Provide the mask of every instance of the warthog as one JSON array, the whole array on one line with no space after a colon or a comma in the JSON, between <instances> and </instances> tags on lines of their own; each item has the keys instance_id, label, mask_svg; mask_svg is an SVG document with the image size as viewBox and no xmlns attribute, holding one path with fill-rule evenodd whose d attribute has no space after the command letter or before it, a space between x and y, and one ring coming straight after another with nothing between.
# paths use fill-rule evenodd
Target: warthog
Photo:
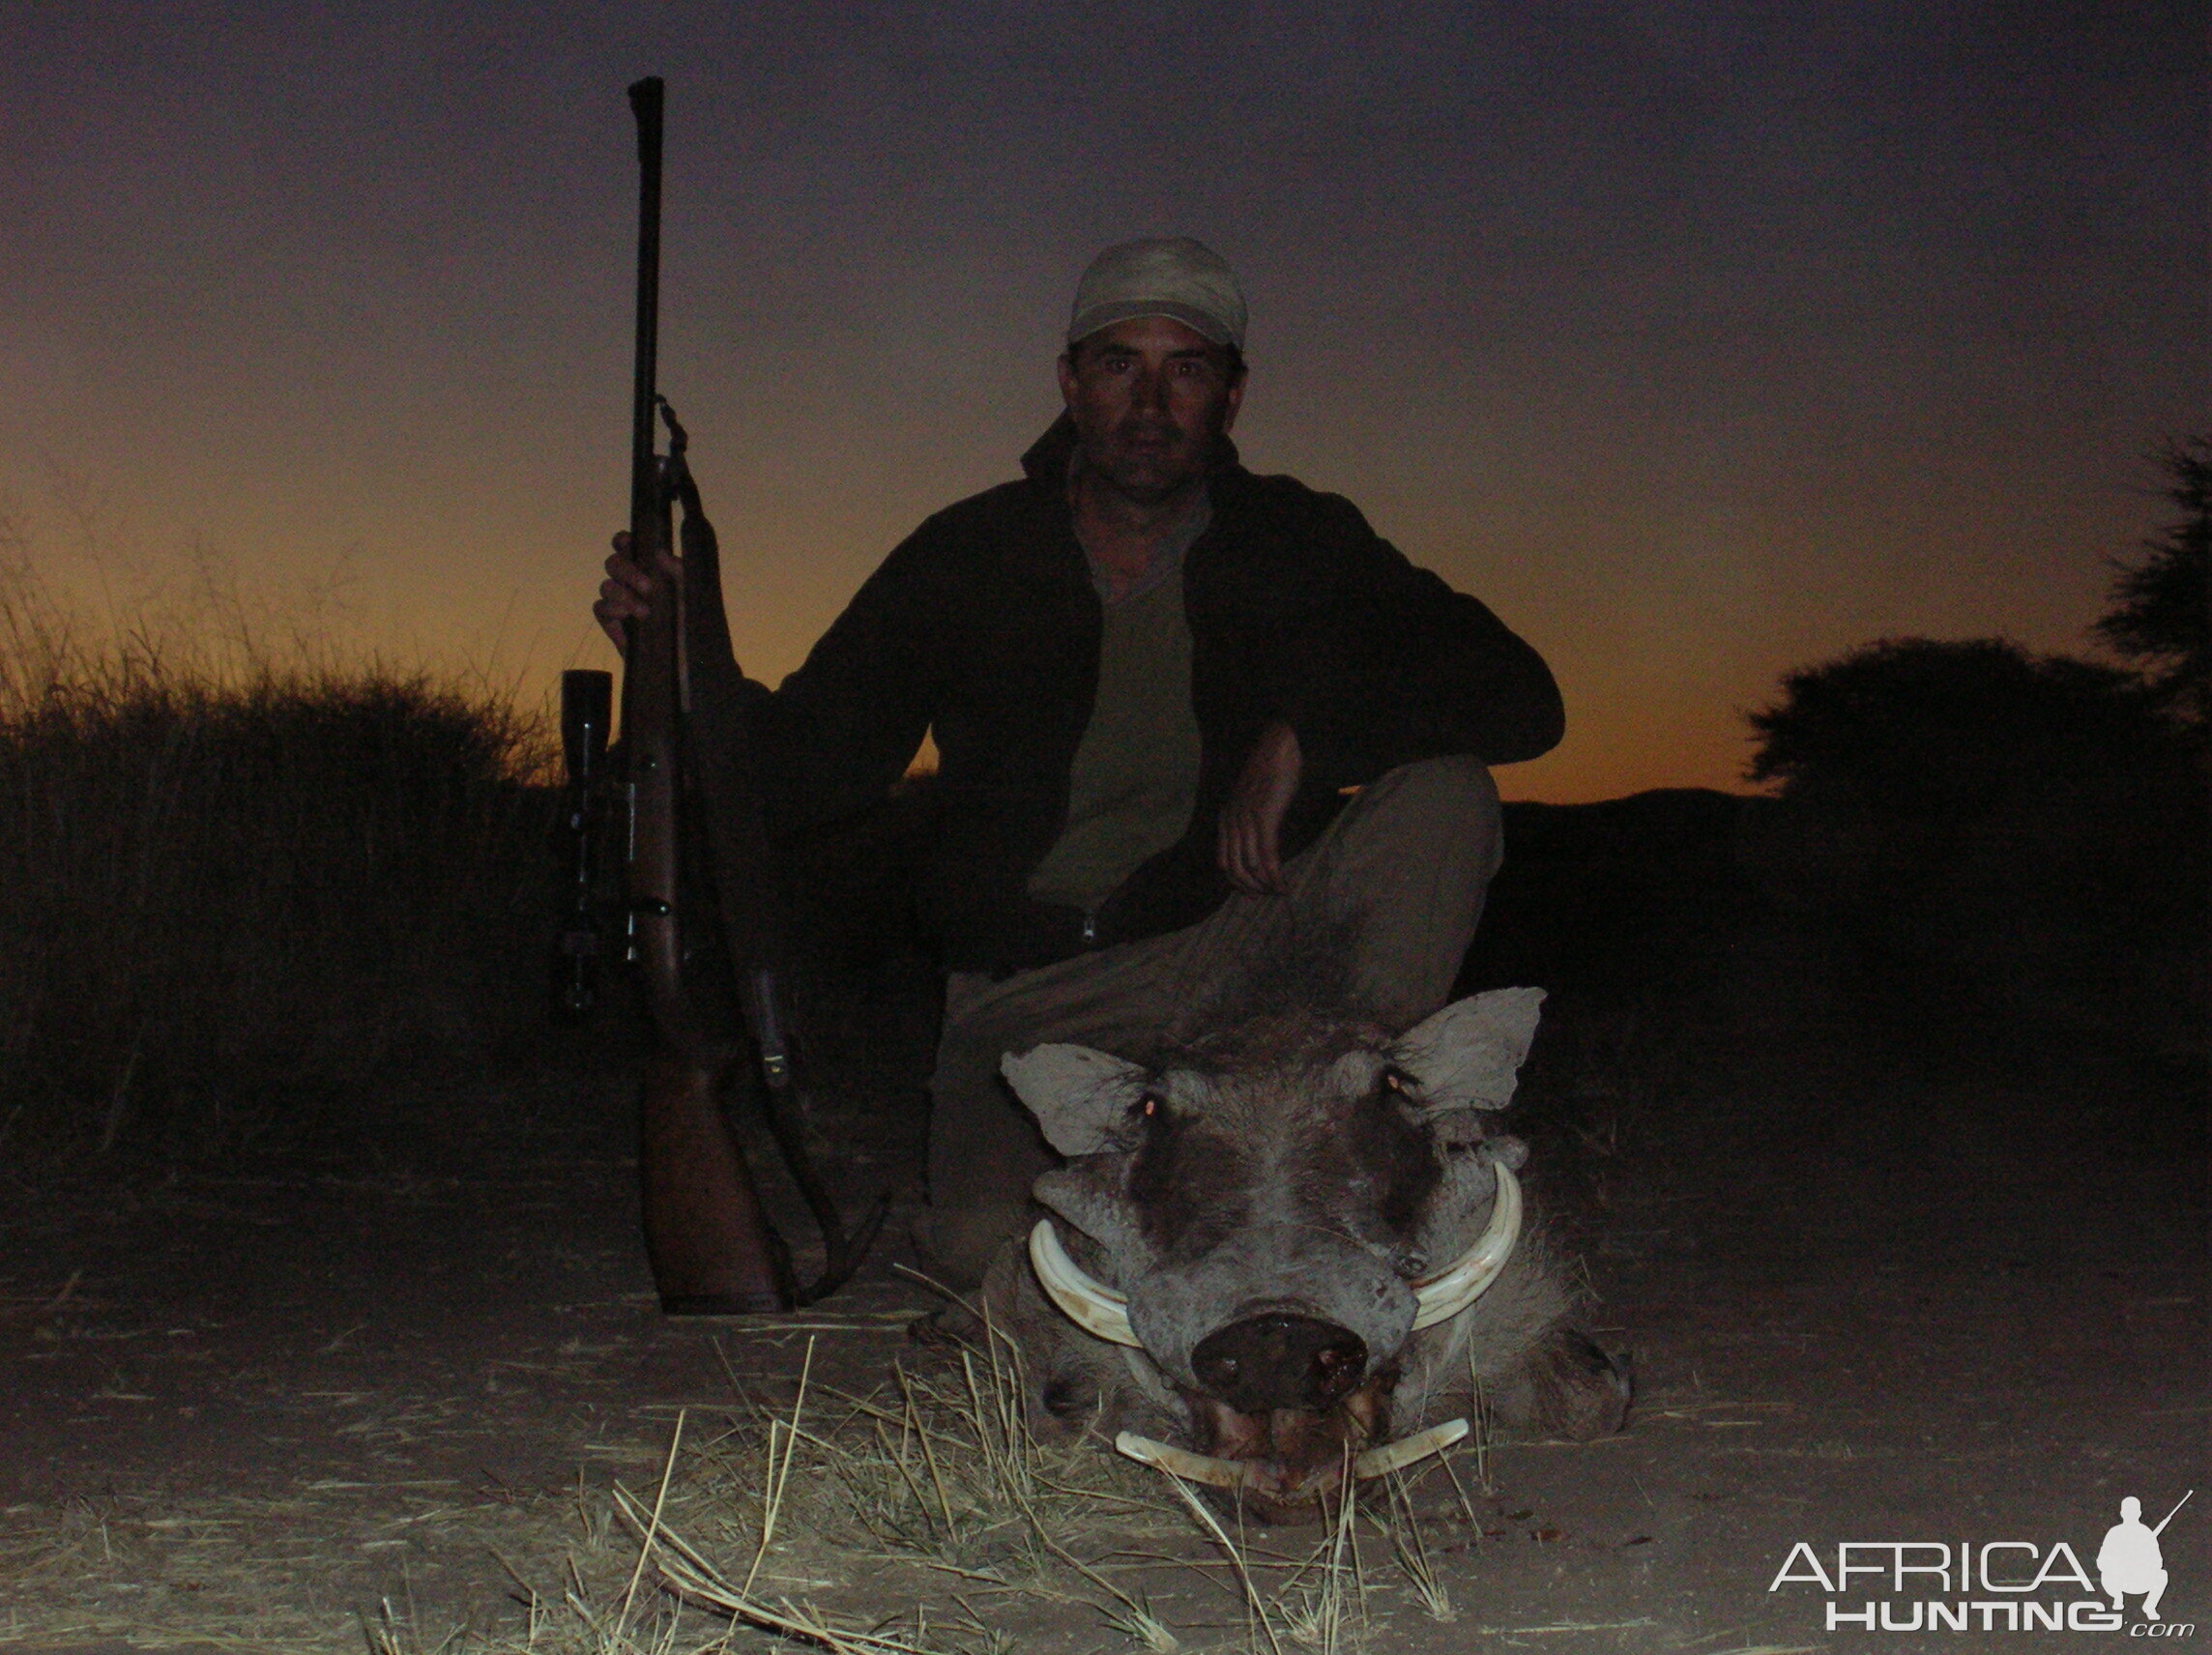
<instances>
[{"instance_id":1,"label":"warthog","mask_svg":"<svg viewBox=\"0 0 2212 1655\"><path fill-rule=\"evenodd\" d=\"M1565 1321L1572 1298L1560 1262L1543 1244L1515 1176L1528 1149L1495 1126L1533 1035L1542 990L1509 988L1460 1001L1395 1038L1373 1025L1305 1013L1266 1015L1192 1045L1151 1069L1076 1045L1045 1045L1004 1060L1004 1072L1067 1164L1036 1180L1035 1197L1051 1214L997 1258L984 1283L985 1306L1024 1349L1033 1421L1114 1433L1121 1451L1232 1493L1264 1523L1311 1521L1346 1476L1380 1475L1450 1442L1481 1409L1546 1431L1586 1438L1616 1429L1628 1404L1626 1374Z\"/></svg>"}]
</instances>

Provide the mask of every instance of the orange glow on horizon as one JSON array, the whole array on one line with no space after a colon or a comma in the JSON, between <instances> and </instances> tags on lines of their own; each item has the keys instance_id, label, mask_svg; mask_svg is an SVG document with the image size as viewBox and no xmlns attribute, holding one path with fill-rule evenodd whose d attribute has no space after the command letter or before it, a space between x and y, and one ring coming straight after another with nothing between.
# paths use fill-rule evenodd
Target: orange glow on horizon
<instances>
[{"instance_id":1,"label":"orange glow on horizon","mask_svg":"<svg viewBox=\"0 0 2212 1655\"><path fill-rule=\"evenodd\" d=\"M1231 260L1250 299L1250 392L1236 433L1247 462L1347 496L1408 556L1482 599L1549 659L1569 704L1565 743L1499 776L1508 798L1583 801L1661 786L1743 787L1744 722L1785 673L1883 636L2009 636L2037 650L2084 652L2110 571L2163 513L2149 453L2201 423L2211 369L2202 190L2200 43L2184 19L2088 6L1974 38L1913 7L1602 8L1569 27L1540 8L1413 8L1382 27L1353 8L1199 9L1127 38L1071 27L1054 9L889 8L860 30L826 8L518 7L494 1L410 30L351 25L311 9L15 8L11 166L0 174L0 583L28 571L103 636L160 616L189 651L250 639L458 676L542 706L562 668L613 663L587 614L609 533L625 518L637 176L626 84L646 73L669 77L660 365L723 538L740 659L767 682L790 671L888 551L932 511L1005 479L1058 408L1052 374L1076 276L1099 247L1139 234L1194 234Z\"/></svg>"}]
</instances>

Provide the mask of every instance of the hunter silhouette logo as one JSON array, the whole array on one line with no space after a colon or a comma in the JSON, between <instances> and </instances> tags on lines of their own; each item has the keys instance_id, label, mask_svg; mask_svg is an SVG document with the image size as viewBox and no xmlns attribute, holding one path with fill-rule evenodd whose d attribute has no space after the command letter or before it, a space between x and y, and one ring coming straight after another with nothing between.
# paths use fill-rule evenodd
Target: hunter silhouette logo
<instances>
[{"instance_id":1,"label":"hunter silhouette logo","mask_svg":"<svg viewBox=\"0 0 2212 1655\"><path fill-rule=\"evenodd\" d=\"M2109 1528L2097 1554L2097 1566L2101 1584L2115 1611L2123 1611L2125 1594L2142 1593L2141 1612L2146 1621L2159 1621L2158 1605L2168 1582L2158 1538L2194 1493L2190 1490L2155 1527L2146 1527L2140 1521L2140 1501L2134 1495L2124 1497L2120 1507L2121 1522Z\"/></svg>"}]
</instances>

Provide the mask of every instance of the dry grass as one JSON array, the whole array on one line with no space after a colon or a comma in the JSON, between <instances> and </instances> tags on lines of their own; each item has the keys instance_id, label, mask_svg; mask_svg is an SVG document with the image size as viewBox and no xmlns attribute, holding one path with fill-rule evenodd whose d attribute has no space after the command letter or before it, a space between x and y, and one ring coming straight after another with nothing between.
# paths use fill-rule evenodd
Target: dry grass
<instances>
[{"instance_id":1,"label":"dry grass","mask_svg":"<svg viewBox=\"0 0 2212 1655\"><path fill-rule=\"evenodd\" d=\"M1397 1477L1381 1499L1339 1504L1319 1541L1299 1554L1281 1555L1234 1526L1188 1486L1117 1460L1092 1439L1045 1444L1030 1434L1020 1407L1019 1350L997 1334L931 1373L901 1366L885 1388L868 1396L825 1391L802 1376L798 1393L784 1408L752 1408L683 1457L674 1444L653 1498L617 1489L614 1505L655 1577L681 1602L845 1655L916 1655L1014 1648L1040 1611L1106 1631L1161 1655L1192 1645L1282 1655L1294 1647L1336 1655L1368 1646L1382 1597L1446 1621L1453 1612L1409 1481ZM903 1588L904 1608L886 1603L892 1585Z\"/></svg>"},{"instance_id":2,"label":"dry grass","mask_svg":"<svg viewBox=\"0 0 2212 1655\"><path fill-rule=\"evenodd\" d=\"M147 1647L204 1641L246 1651L367 1650L376 1655L678 1655L712 1648L770 1648L772 1637L853 1655L984 1655L1073 1639L1077 1647L1334 1655L1388 1645L1387 1627L1400 1616L1449 1617L1452 1609L1415 1478L1372 1488L1364 1506L1340 1506L1322 1532L1247 1532L1183 1487L1114 1456L1095 1440L1039 1443L1019 1410L1018 1352L1000 1338L987 1350L930 1355L863 1395L824 1385L808 1353L798 1387L775 1403L741 1391L732 1408L681 1412L663 1449L610 1441L598 1456L647 1475L540 1495L456 1481L307 1483L276 1495L186 1495L154 1490L0 1512L0 1647L110 1640ZM1425 1487L1456 1525L1454 1470L1434 1470Z\"/></svg>"},{"instance_id":3,"label":"dry grass","mask_svg":"<svg viewBox=\"0 0 2212 1655\"><path fill-rule=\"evenodd\" d=\"M1001 1338L923 1371L901 1364L882 1390L863 1396L810 1386L810 1359L792 1402L774 1409L755 1400L698 1443L679 1478L674 1452L653 1503L618 1490L615 1504L661 1582L683 1599L759 1627L810 1638L832 1649L909 1650L988 1648L993 1635L975 1605L986 1602L1089 1603L1098 1621L1150 1631L1152 1648L1175 1648L1142 1596L1117 1583L1118 1553L1134 1541L1169 1548L1188 1534L1147 1473L1116 1462L1093 1443L1041 1444L1026 1428L1013 1347ZM904 1582L915 1595L904 1613L886 1621L880 1598L841 1615L809 1591L851 1602L850 1583L861 1573ZM951 1597L959 1622L932 1624L928 1597Z\"/></svg>"}]
</instances>

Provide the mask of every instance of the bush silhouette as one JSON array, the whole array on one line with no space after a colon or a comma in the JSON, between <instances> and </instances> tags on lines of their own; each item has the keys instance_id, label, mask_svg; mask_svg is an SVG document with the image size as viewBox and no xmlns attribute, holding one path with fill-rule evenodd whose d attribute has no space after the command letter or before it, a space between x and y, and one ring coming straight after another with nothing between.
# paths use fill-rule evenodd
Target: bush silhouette
<instances>
[{"instance_id":1,"label":"bush silhouette","mask_svg":"<svg viewBox=\"0 0 2212 1655\"><path fill-rule=\"evenodd\" d=\"M2132 674L2062 656L2037 656L2007 641L1906 639L1883 640L1785 677L1781 700L1749 715L1761 741L1748 776L1779 785L1780 800L1745 850L1772 891L1796 910L1821 918L1874 966L1910 977L1931 972L2019 1009L2107 1028L2127 1022L2134 1036L2162 1047L2202 1039L2205 804L2201 777L2184 734L2161 712L2159 696Z\"/></svg>"},{"instance_id":2,"label":"bush silhouette","mask_svg":"<svg viewBox=\"0 0 2212 1655\"><path fill-rule=\"evenodd\" d=\"M1762 740L1748 772L1752 781L1781 781L1784 796L1910 820L1987 814L2022 789L2103 779L2168 762L2173 748L2139 681L2127 673L2061 656L2033 656L2008 640L1985 639L1953 642L1909 638L1871 643L1834 661L1786 675L1782 702L1748 715Z\"/></svg>"},{"instance_id":3,"label":"bush silhouette","mask_svg":"<svg viewBox=\"0 0 2212 1655\"><path fill-rule=\"evenodd\" d=\"M132 1141L176 1153L295 1118L403 1062L472 1058L538 1017L550 893L546 853L554 798L531 783L543 764L542 736L500 700L381 671L258 673L221 682L138 663L72 669L0 711L0 1110L16 1142L110 1146L130 1121Z\"/></svg>"}]
</instances>

